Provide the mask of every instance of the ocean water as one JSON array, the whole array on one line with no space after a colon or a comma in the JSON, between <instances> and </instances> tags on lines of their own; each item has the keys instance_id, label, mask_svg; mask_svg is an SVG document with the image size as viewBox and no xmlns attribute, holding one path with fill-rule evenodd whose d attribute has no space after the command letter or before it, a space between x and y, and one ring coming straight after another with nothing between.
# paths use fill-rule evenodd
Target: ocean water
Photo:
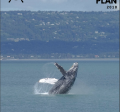
<instances>
[{"instance_id":1,"label":"ocean water","mask_svg":"<svg viewBox=\"0 0 120 112\"><path fill-rule=\"evenodd\" d=\"M119 112L119 61L77 61L79 64L78 74L74 85L68 94L60 95L48 95L47 92L50 87L38 83L39 79L46 78L54 78L59 79L62 75L59 71L54 65L54 62L50 61L1 61L1 112ZM71 67L74 62L75 61L58 61L59 64L66 70L67 70ZM39 91L40 87L41 88L43 89Z\"/></svg>"}]
</instances>

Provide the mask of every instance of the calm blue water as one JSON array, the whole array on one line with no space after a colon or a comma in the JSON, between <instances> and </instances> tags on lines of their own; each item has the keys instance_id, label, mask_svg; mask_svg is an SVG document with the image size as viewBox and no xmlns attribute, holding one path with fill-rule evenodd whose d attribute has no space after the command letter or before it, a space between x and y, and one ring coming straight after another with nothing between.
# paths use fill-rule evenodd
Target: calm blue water
<instances>
[{"instance_id":1,"label":"calm blue water","mask_svg":"<svg viewBox=\"0 0 120 112\"><path fill-rule=\"evenodd\" d=\"M1 112L119 112L119 62L117 61L78 61L79 65L78 75L76 81L69 94L61 95L49 95L35 94L34 89L34 87L36 83L39 79L49 77L60 78L62 75L58 70L53 64L53 62L41 61L2 61L1 64ZM70 62L66 61L59 61L57 62L67 70L72 66L73 62L71 60Z\"/></svg>"}]
</instances>

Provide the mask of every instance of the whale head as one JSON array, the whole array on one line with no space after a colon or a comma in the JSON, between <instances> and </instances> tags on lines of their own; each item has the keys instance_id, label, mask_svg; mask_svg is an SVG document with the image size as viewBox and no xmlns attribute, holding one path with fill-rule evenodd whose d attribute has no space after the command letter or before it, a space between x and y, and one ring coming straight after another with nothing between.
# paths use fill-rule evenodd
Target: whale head
<instances>
[{"instance_id":1,"label":"whale head","mask_svg":"<svg viewBox=\"0 0 120 112\"><path fill-rule=\"evenodd\" d=\"M76 62L77 63L73 63L72 67L67 71L67 76L71 76L76 77L77 75L78 67L78 63Z\"/></svg>"},{"instance_id":2,"label":"whale head","mask_svg":"<svg viewBox=\"0 0 120 112\"><path fill-rule=\"evenodd\" d=\"M77 63L73 63L72 67L69 69L73 69L73 71L76 71L78 68L78 63L76 62Z\"/></svg>"}]
</instances>

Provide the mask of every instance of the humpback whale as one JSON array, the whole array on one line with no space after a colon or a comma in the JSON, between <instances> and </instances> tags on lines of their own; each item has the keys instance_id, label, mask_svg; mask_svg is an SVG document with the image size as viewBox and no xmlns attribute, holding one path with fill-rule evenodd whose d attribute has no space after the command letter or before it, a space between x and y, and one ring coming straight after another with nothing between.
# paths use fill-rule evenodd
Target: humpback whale
<instances>
[{"instance_id":1,"label":"humpback whale","mask_svg":"<svg viewBox=\"0 0 120 112\"><path fill-rule=\"evenodd\" d=\"M74 83L77 75L78 67L78 63L77 62L72 64L74 65L67 71L64 70L63 67L62 68L59 64L55 63L54 65L59 69L63 76L55 83L51 89L50 88L49 94L63 94L68 93L69 89L70 90Z\"/></svg>"}]
</instances>

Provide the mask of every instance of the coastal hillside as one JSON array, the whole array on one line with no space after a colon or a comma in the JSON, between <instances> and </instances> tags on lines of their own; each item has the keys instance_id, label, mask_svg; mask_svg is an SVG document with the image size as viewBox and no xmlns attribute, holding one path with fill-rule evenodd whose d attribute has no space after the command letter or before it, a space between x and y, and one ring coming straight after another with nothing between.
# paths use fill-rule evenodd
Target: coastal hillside
<instances>
[{"instance_id":1,"label":"coastal hillside","mask_svg":"<svg viewBox=\"0 0 120 112\"><path fill-rule=\"evenodd\" d=\"M73 41L71 42L79 41L77 42L84 41L88 41L90 40L99 42L103 42L107 41L112 42L117 42L119 39L119 11L107 12L83 12L77 11L79 12L73 11L68 12L64 11L63 12L47 11L39 11L35 12L31 11L2 11L1 14L1 40L4 41L16 41L14 42L25 40L29 41L34 40L47 41L52 40Z\"/></svg>"},{"instance_id":2,"label":"coastal hillside","mask_svg":"<svg viewBox=\"0 0 120 112\"><path fill-rule=\"evenodd\" d=\"M52 58L118 58L119 56L119 13L118 11L108 12L92 12L70 11L68 12L64 11L60 12L54 11L2 11L1 14L1 58L4 59L31 59Z\"/></svg>"}]
</instances>

